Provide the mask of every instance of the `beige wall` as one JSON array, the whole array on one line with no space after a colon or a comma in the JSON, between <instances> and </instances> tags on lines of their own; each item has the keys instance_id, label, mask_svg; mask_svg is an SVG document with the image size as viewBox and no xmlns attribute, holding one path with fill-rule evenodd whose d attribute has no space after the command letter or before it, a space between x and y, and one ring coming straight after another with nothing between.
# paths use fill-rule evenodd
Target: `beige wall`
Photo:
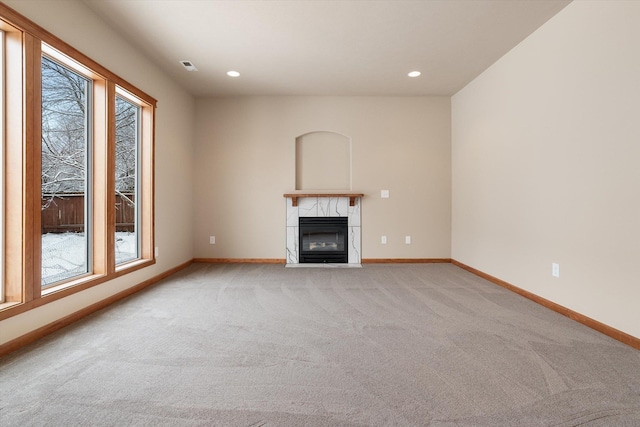
<instances>
[{"instance_id":1,"label":"beige wall","mask_svg":"<svg viewBox=\"0 0 640 427\"><path fill-rule=\"evenodd\" d=\"M640 27L640 1L579 1L571 4L452 98L453 184L453 211L452 254L453 258L634 336L640 337ZM560 278L551 277L551 262L560 263Z\"/></svg>"},{"instance_id":2,"label":"beige wall","mask_svg":"<svg viewBox=\"0 0 640 427\"><path fill-rule=\"evenodd\" d=\"M156 244L159 249L159 256L155 265L0 322L0 344L5 342L81 309L172 268L193 258L192 248L192 219L193 206L192 183L195 103L192 97L182 90L143 57L141 53L125 42L79 1L36 1L2 0L8 5L158 100L156 127L156 204L155 208Z\"/></svg>"},{"instance_id":3,"label":"beige wall","mask_svg":"<svg viewBox=\"0 0 640 427\"><path fill-rule=\"evenodd\" d=\"M202 99L197 102L196 135L196 169L195 192L196 204L194 238L196 258L285 258L286 231L284 194L295 189L295 138L310 131L332 131L352 138L352 190L365 193L362 205L362 258L433 258L450 256L450 99L445 97L392 98L388 97L239 97L219 99ZM389 189L391 198L380 199L380 189ZM388 235L388 245L380 245L380 235ZM404 235L412 235L412 245L404 243ZM209 235L216 235L216 245L209 245Z\"/></svg>"}]
</instances>

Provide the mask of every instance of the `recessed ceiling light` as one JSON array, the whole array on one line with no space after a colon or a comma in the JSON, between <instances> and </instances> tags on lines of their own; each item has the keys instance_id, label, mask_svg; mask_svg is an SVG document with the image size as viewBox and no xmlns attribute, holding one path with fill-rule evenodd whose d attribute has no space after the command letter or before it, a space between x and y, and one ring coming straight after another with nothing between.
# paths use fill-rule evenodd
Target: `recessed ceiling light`
<instances>
[{"instance_id":1,"label":"recessed ceiling light","mask_svg":"<svg viewBox=\"0 0 640 427\"><path fill-rule=\"evenodd\" d=\"M419 71L412 71L408 73L408 76L411 77L417 77L421 75L421 72Z\"/></svg>"},{"instance_id":2,"label":"recessed ceiling light","mask_svg":"<svg viewBox=\"0 0 640 427\"><path fill-rule=\"evenodd\" d=\"M240 73L236 71L228 71L227 74L228 76L233 77L239 77L240 75Z\"/></svg>"},{"instance_id":3,"label":"recessed ceiling light","mask_svg":"<svg viewBox=\"0 0 640 427\"><path fill-rule=\"evenodd\" d=\"M184 60L180 60L182 61L179 61L187 71L197 71L197 69L193 64L191 61Z\"/></svg>"}]
</instances>

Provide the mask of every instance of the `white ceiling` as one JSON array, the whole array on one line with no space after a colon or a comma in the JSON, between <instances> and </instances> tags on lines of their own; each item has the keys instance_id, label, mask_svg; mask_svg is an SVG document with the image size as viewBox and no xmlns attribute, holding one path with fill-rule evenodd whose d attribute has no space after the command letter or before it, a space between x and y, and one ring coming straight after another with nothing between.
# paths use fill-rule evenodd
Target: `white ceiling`
<instances>
[{"instance_id":1,"label":"white ceiling","mask_svg":"<svg viewBox=\"0 0 640 427\"><path fill-rule=\"evenodd\" d=\"M84 2L181 85L196 96L271 95L384 95L390 96L451 95L455 93L567 5L571 0L208 0L84 0ZM180 65L179 60L191 60L199 71L190 73ZM238 70L242 75L234 79L225 75L228 70ZM409 79L407 72L421 70L422 76Z\"/></svg>"}]
</instances>

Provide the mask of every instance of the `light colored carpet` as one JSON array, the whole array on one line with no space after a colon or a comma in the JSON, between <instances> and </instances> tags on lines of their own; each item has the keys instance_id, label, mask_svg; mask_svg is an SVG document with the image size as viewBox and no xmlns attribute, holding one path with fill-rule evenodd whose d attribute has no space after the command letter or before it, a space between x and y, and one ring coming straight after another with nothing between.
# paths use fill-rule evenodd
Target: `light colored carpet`
<instances>
[{"instance_id":1,"label":"light colored carpet","mask_svg":"<svg viewBox=\"0 0 640 427\"><path fill-rule=\"evenodd\" d=\"M230 265L196 264L136 295L0 360L1 426L521 426L640 426L640 352L449 264L367 265L360 269L287 269L280 265Z\"/></svg>"}]
</instances>

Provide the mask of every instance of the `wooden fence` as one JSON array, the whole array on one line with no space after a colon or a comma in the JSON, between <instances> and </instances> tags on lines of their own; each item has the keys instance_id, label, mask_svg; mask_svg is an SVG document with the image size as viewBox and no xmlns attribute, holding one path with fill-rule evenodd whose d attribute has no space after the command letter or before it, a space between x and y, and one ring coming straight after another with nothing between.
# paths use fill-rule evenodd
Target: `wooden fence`
<instances>
[{"instance_id":1,"label":"wooden fence","mask_svg":"<svg viewBox=\"0 0 640 427\"><path fill-rule=\"evenodd\" d=\"M42 221L41 230L42 234L49 233L78 232L84 231L84 194L66 194L55 196L52 198L45 195L42 199L42 206L47 206L42 211ZM134 231L135 223L135 206L132 204L121 195L116 195L115 211L116 223L116 231L125 231L130 232ZM134 194L125 194L126 197L135 203Z\"/></svg>"}]
</instances>

